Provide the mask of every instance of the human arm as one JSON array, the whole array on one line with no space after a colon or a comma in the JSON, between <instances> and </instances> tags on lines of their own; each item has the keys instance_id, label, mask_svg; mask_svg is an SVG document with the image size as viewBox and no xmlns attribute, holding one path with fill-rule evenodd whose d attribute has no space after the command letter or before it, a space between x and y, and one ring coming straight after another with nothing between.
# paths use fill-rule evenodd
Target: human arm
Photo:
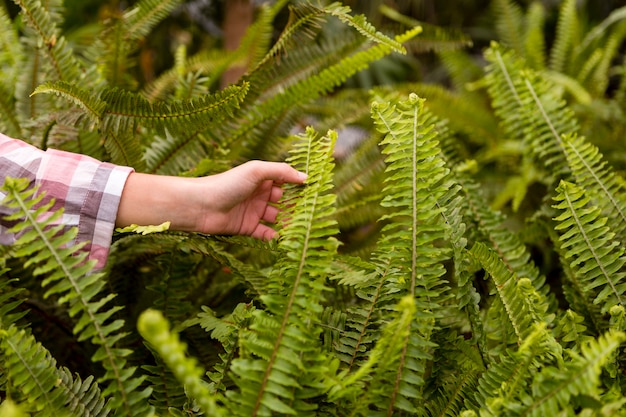
<instances>
[{"instance_id":1,"label":"human arm","mask_svg":"<svg viewBox=\"0 0 626 417\"><path fill-rule=\"evenodd\" d=\"M287 183L302 184L307 177L285 163L258 161L250 161L225 172L215 175L197 178L190 178L133 173L127 179L117 213L116 226L121 227L133 224L144 225L157 225L167 221L171 221L170 230L193 231L212 234L232 234L247 235L261 239L268 240L274 237L275 233L270 224L275 222L278 211L275 205L282 196L282 184Z\"/></svg>"},{"instance_id":2,"label":"human arm","mask_svg":"<svg viewBox=\"0 0 626 417\"><path fill-rule=\"evenodd\" d=\"M88 258L97 261L96 267L101 268L105 264L109 251L119 200L126 180L132 169L128 167L119 166L97 160L84 155L50 149L44 151L22 141L0 134L0 171L2 175L2 184L7 177L28 179L31 187L38 186L38 193L45 193L44 203L54 199L54 204L43 216L42 220L50 217L53 212L63 209L63 215L53 223L62 225L65 231L75 226L78 230L74 243L88 242L82 249L88 253ZM17 237L8 232L12 224L4 222L3 216L10 213L0 203L0 244L12 244ZM4 197L0 191L0 200Z\"/></svg>"}]
</instances>

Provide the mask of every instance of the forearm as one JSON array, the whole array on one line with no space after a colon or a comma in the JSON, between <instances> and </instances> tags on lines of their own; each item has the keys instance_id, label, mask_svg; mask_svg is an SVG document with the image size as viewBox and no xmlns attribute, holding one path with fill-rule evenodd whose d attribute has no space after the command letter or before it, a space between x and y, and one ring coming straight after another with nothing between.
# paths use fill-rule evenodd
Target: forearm
<instances>
[{"instance_id":1,"label":"forearm","mask_svg":"<svg viewBox=\"0 0 626 417\"><path fill-rule=\"evenodd\" d=\"M116 220L116 227L124 227L132 224L143 225L158 225L167 221L171 222L170 226L171 230L190 231L197 230L196 220L199 215L199 207L194 202L194 195L200 191L198 179L191 178L133 173L128 178L122 194Z\"/></svg>"}]
</instances>

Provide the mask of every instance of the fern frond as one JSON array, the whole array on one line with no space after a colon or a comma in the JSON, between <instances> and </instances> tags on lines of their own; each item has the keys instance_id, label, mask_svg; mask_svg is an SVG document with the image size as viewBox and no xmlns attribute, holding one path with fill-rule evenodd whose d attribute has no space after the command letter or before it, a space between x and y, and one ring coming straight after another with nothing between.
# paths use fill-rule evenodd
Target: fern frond
<instances>
[{"instance_id":1,"label":"fern frond","mask_svg":"<svg viewBox=\"0 0 626 417\"><path fill-rule=\"evenodd\" d=\"M593 199L594 203L601 208L603 216L607 217L607 224L611 231L617 235L621 242L626 242L626 196L624 188L625 181L611 168L597 147L578 136L571 135L564 138L565 152L568 162L577 184Z\"/></svg>"},{"instance_id":2,"label":"fern frond","mask_svg":"<svg viewBox=\"0 0 626 417\"><path fill-rule=\"evenodd\" d=\"M576 0L564 0L560 6L559 15L556 32L556 38L553 46L551 50L549 66L551 70L559 72L564 72L568 61L568 56L573 47L579 43L577 37L580 32L579 28L580 24L577 9L577 4Z\"/></svg>"},{"instance_id":3,"label":"fern frond","mask_svg":"<svg viewBox=\"0 0 626 417\"><path fill-rule=\"evenodd\" d=\"M86 90L82 89L75 84L71 84L65 81L57 81L55 82L47 82L38 86L31 95L42 94L53 94L62 97L76 107L82 110L91 123L91 127L97 126L100 123L106 103Z\"/></svg>"},{"instance_id":4,"label":"fern frond","mask_svg":"<svg viewBox=\"0 0 626 417\"><path fill-rule=\"evenodd\" d=\"M517 408L519 402L526 402L529 395L528 384L533 378L544 366L548 366L554 363L562 364L561 349L546 329L545 324L541 323L536 325L529 331L527 336L516 351L504 353L500 358L499 362L493 364L482 374L473 399L469 397L465 404L470 408L480 409L486 416L495 416L505 414Z\"/></svg>"},{"instance_id":5,"label":"fern frond","mask_svg":"<svg viewBox=\"0 0 626 417\"><path fill-rule=\"evenodd\" d=\"M354 28L367 39L378 44L387 46L390 50L404 54L406 54L406 50L399 39L392 39L378 31L372 24L367 21L365 15L359 15L353 16L349 7L345 6L338 2L335 2L325 7L324 11L329 14L338 18L343 22Z\"/></svg>"},{"instance_id":6,"label":"fern frond","mask_svg":"<svg viewBox=\"0 0 626 417\"><path fill-rule=\"evenodd\" d=\"M595 398L599 397L602 392L600 388L600 373L610 359L611 360L616 349L625 341L625 333L615 332L605 334L582 345L580 354L569 350L569 361L564 362L564 366L558 367L546 367L539 374L533 384L533 399L522 406L520 411L525 415L536 417L551 415L556 415L560 412L573 411L571 399L576 396L582 394Z\"/></svg>"},{"instance_id":7,"label":"fern frond","mask_svg":"<svg viewBox=\"0 0 626 417\"><path fill-rule=\"evenodd\" d=\"M100 389L93 376L90 376L83 380L78 375L72 376L71 372L66 368L61 368L57 377L56 384L68 399L68 402L65 407L72 415L88 417L107 417L111 412L108 401L101 394Z\"/></svg>"},{"instance_id":8,"label":"fern frond","mask_svg":"<svg viewBox=\"0 0 626 417\"><path fill-rule=\"evenodd\" d=\"M527 68L526 63L510 52L505 52L495 43L486 53L486 57L490 62L487 77L488 88L496 114L501 118L503 128L510 137L521 140L524 145L525 153L538 161L536 165L548 167L551 172L543 174L547 177L547 185L551 186L570 173L563 152L562 136L578 131L578 124L572 110L554 90L553 85L539 74Z\"/></svg>"},{"instance_id":9,"label":"fern frond","mask_svg":"<svg viewBox=\"0 0 626 417\"><path fill-rule=\"evenodd\" d=\"M75 82L81 79L82 67L78 60L75 57L74 52L66 40L61 34L61 31L57 24L60 20L48 7L37 0L13 0L21 9L25 20L29 26L35 33L38 39L39 50L46 55L53 73L53 77L58 80Z\"/></svg>"},{"instance_id":10,"label":"fern frond","mask_svg":"<svg viewBox=\"0 0 626 417\"><path fill-rule=\"evenodd\" d=\"M536 324L544 323L551 321L547 315L548 304L544 297L535 290L530 279L516 276L498 256L482 242L476 242L470 251L471 255L477 259L494 281L496 289L520 343L526 337Z\"/></svg>"},{"instance_id":11,"label":"fern frond","mask_svg":"<svg viewBox=\"0 0 626 417\"><path fill-rule=\"evenodd\" d=\"M319 337L321 328L313 326L323 311L322 302L324 297L326 272L339 244L334 237L337 231L334 215L334 196L331 192L333 166L332 151L336 135L333 131L321 138L310 127L294 146L289 161L294 167L309 175L305 186L298 194L295 189L288 189L283 203L291 207L281 218L284 225L279 242L279 250L285 252L269 275L267 293L259 297L267 309L255 311L250 330L242 334L241 345L242 355L231 363L234 379L240 391L232 394L237 415L252 416L280 413L307 415L314 413L316 408L315 398L324 392L323 380L330 364L322 349Z\"/></svg>"},{"instance_id":12,"label":"fern frond","mask_svg":"<svg viewBox=\"0 0 626 417\"><path fill-rule=\"evenodd\" d=\"M104 417L110 414L110 410L100 392L98 385L93 382L93 377L89 377L83 381L79 377L74 378L66 368L57 369L55 360L45 348L26 330L21 330L13 325L7 327L3 325L0 331L0 347L2 351L3 365L3 372L6 372L7 381L11 389L21 393L24 400L23 404L27 404L41 416L53 416L66 415L86 417Z\"/></svg>"},{"instance_id":13,"label":"fern frond","mask_svg":"<svg viewBox=\"0 0 626 417\"><path fill-rule=\"evenodd\" d=\"M143 338L156 350L167 365L174 373L179 381L184 385L189 394L207 415L218 417L224 415L224 410L217 402L221 397L211 393L202 378L204 372L197 364L196 360L186 355L186 346L181 342L177 333L171 331L167 320L158 310L148 309L139 315L137 327Z\"/></svg>"},{"instance_id":14,"label":"fern frond","mask_svg":"<svg viewBox=\"0 0 626 417\"><path fill-rule=\"evenodd\" d=\"M569 347L574 348L580 346L590 338L585 325L583 324L584 318L574 311L568 309L561 317L556 325L554 333L556 337L565 348Z\"/></svg>"},{"instance_id":15,"label":"fern frond","mask_svg":"<svg viewBox=\"0 0 626 417\"><path fill-rule=\"evenodd\" d=\"M272 41L273 29L273 22L277 14L289 3L288 0L280 0L271 5L263 4L259 7L257 18L247 30L240 44L239 48L235 51L233 59L237 58L238 56L245 55L249 67L259 67L266 60L275 55L269 49L270 42ZM275 46L282 42L283 36L281 35Z\"/></svg>"},{"instance_id":16,"label":"fern frond","mask_svg":"<svg viewBox=\"0 0 626 417\"><path fill-rule=\"evenodd\" d=\"M105 91L101 97L102 101L106 102L107 106L103 114L103 121L104 129L116 132L128 130L134 123L161 129L167 128L175 132L202 131L207 125L233 113L247 92L247 83L240 86L233 86L211 95L196 99L172 102L159 102L151 103L139 95L126 91L115 89Z\"/></svg>"},{"instance_id":17,"label":"fern frond","mask_svg":"<svg viewBox=\"0 0 626 417\"><path fill-rule=\"evenodd\" d=\"M279 93L270 97L266 100L257 104L248 113L248 120L238 126L234 132L226 132L220 136L230 137L234 141L239 141L245 138L249 141L245 146L247 150L256 142L251 133L257 126L268 121L275 121L276 116L281 116L291 108L315 99L331 91L351 76L363 69L370 63L380 59L394 51L386 44L377 44L364 50L359 51L319 70L319 72L303 79L294 84L290 85ZM396 37L395 41L403 43L414 37L420 32L420 28L415 28L400 36Z\"/></svg>"},{"instance_id":18,"label":"fern frond","mask_svg":"<svg viewBox=\"0 0 626 417\"><path fill-rule=\"evenodd\" d=\"M547 59L546 54L545 34L544 34L546 15L545 6L539 2L533 2L528 7L527 14L525 18L525 24L526 24L524 40L524 55L530 67L537 70L545 68Z\"/></svg>"},{"instance_id":19,"label":"fern frond","mask_svg":"<svg viewBox=\"0 0 626 417\"><path fill-rule=\"evenodd\" d=\"M624 254L624 248L614 239L615 234L606 227L607 219L601 215L600 209L594 205L590 204L590 199L580 186L562 180L556 190L558 195L554 198L556 202L555 206L561 213L554 219L557 223L555 228L560 234L560 246L564 253L564 261L568 262L580 280L585 283L585 290L594 301L594 304L599 304L603 313L608 311L612 306L617 304L624 305L624 293L626 289L626 275L622 269L626 261Z\"/></svg>"},{"instance_id":20,"label":"fern frond","mask_svg":"<svg viewBox=\"0 0 626 417\"><path fill-rule=\"evenodd\" d=\"M150 34L154 27L164 19L169 16L183 0L140 0L130 8L124 12L124 19L127 25L126 34L128 41L134 41L142 38Z\"/></svg>"},{"instance_id":21,"label":"fern frond","mask_svg":"<svg viewBox=\"0 0 626 417\"><path fill-rule=\"evenodd\" d=\"M34 275L43 275L42 285L46 290L45 297L58 296L59 302L68 306L68 315L76 320L73 331L80 342L88 339L98 346L91 360L102 363L105 373L101 380L109 383L103 395L113 394L112 407L119 410L120 414L134 417L149 414L150 410L144 400L150 393L149 389L142 391L135 391L144 378L132 376L136 368L130 367L126 368L126 358L131 352L116 346L125 335L118 330L123 326L123 320L111 318L121 307L107 307L115 294L99 297L105 285L102 273L91 273L93 262L84 260L87 254L78 252L85 243L71 244L77 233L76 227L58 236L63 226L47 227L62 214L58 211L43 223L38 220L51 206L53 202L41 204L43 194L35 194L35 189L26 190L28 180L16 180L8 178L5 183L4 191L7 195L2 204L13 210L13 214L7 216L7 220L24 219L9 231L20 236L16 242L15 256L25 258L25 266L34 266Z\"/></svg>"},{"instance_id":22,"label":"fern frond","mask_svg":"<svg viewBox=\"0 0 626 417\"><path fill-rule=\"evenodd\" d=\"M408 295L401 299L395 309L394 315L384 326L374 347L369 351L368 358L353 373L349 367L338 375L338 380L329 393L329 398L333 401L343 397L347 397L350 415L365 415L368 408L375 404L376 391L382 391L388 381L385 377L388 371L393 370L400 358L404 341L408 337L412 323L415 319L416 307L414 300Z\"/></svg>"},{"instance_id":23,"label":"fern frond","mask_svg":"<svg viewBox=\"0 0 626 417\"><path fill-rule=\"evenodd\" d=\"M207 373L212 382L212 389L216 391L226 391L226 384L230 379L229 375L232 362L238 354L237 348L239 344L239 337L240 331L247 328L255 310L254 306L250 304L238 304L235 308L232 313L222 318L218 318L208 307L203 307L203 311L198 314L198 323L205 331L210 332L212 338L218 340L224 349L224 352L219 355L222 362L215 364L213 370Z\"/></svg>"},{"instance_id":24,"label":"fern frond","mask_svg":"<svg viewBox=\"0 0 626 417\"><path fill-rule=\"evenodd\" d=\"M6 270L0 269L0 277L4 277L0 282L0 326L3 328L7 328L16 322L27 313L26 311L16 312L14 311L22 302L20 295L24 290L23 288L13 288L13 284L18 280L14 279L9 279L5 276Z\"/></svg>"},{"instance_id":25,"label":"fern frond","mask_svg":"<svg viewBox=\"0 0 626 417\"><path fill-rule=\"evenodd\" d=\"M496 28L498 37L506 47L514 50L522 56L526 50L523 37L524 16L521 6L510 0L495 0L492 4L494 15L496 19Z\"/></svg>"},{"instance_id":26,"label":"fern frond","mask_svg":"<svg viewBox=\"0 0 626 417\"><path fill-rule=\"evenodd\" d=\"M388 223L383 228L378 250L372 257L379 274L384 277L383 296L379 302L380 309L407 294L415 301L417 314L411 325L410 335L403 340L401 352L397 362L384 373L384 378L395 383L376 391L372 406L390 413L396 410L415 412L423 394L426 367L435 345L432 338L441 305L449 297L447 283L441 278L445 271L441 263L449 256L448 248L439 247L434 243L446 235L448 226L442 216L446 209L439 204L452 185L438 146L437 133L437 121L425 108L423 99L412 93L408 99L372 104L372 114L376 127L385 137L381 143L387 166L385 177L384 197L381 204L390 211L380 219Z\"/></svg>"},{"instance_id":27,"label":"fern frond","mask_svg":"<svg viewBox=\"0 0 626 417\"><path fill-rule=\"evenodd\" d=\"M7 373L8 382L13 389L19 390L22 397L39 415L56 416L62 413L66 400L61 394L60 390L54 390L57 381L56 362L49 352L44 348L25 330L20 330L14 326L0 329L0 347L2 351L3 371Z\"/></svg>"}]
</instances>

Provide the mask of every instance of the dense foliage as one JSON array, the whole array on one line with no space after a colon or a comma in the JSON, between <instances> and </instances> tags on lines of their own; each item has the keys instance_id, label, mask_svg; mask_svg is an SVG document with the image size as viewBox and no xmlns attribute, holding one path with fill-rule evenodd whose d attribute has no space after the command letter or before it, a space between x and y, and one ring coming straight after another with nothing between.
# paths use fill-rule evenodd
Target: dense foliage
<instances>
[{"instance_id":1,"label":"dense foliage","mask_svg":"<svg viewBox=\"0 0 626 417\"><path fill-rule=\"evenodd\" d=\"M1 191L20 239L2 250L0 289L0 415L146 416L151 415L264 416L268 415L583 416L625 415L626 268L625 107L626 81L621 50L626 33L626 8L605 9L602 16L591 15L574 0L564 0L552 9L541 2L490 1L492 43L458 30L415 20L406 8L380 7L362 16L343 4L278 1L261 6L238 49L227 52L216 42L191 53L184 41L175 47L173 65L148 82L140 76L142 42L181 7L181 0L141 0L119 13L110 13L90 31L67 38L63 0L15 0L19 15L0 7L0 129L39 146L73 150L149 173L196 176L218 172L252 158L284 160L309 174L305 186L286 186L278 240L266 243L244 238L161 231L151 233L117 232L106 270L95 273L72 242L74 231L63 235L39 218L43 196L19 178L7 178ZM220 77L237 65L247 69L238 83L221 88ZM435 75L405 74L421 62Z\"/></svg>"}]
</instances>

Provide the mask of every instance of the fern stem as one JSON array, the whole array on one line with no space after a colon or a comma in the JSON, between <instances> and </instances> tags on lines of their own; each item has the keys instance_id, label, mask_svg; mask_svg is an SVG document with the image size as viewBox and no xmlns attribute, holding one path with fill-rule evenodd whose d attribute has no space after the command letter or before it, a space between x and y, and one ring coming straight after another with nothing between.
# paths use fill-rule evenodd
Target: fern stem
<instances>
[{"instance_id":1,"label":"fern stem","mask_svg":"<svg viewBox=\"0 0 626 417\"><path fill-rule=\"evenodd\" d=\"M514 95L519 106L523 106L522 101L517 91L510 75L499 50L497 50L496 55L501 71L505 78L508 85L509 85L510 89Z\"/></svg>"},{"instance_id":2,"label":"fern stem","mask_svg":"<svg viewBox=\"0 0 626 417\"><path fill-rule=\"evenodd\" d=\"M307 255L311 231L313 223L313 217L319 194L317 191L314 196L312 208L309 211L309 217L306 223L308 226L303 240L304 244L301 253L296 277L283 318L280 329L277 335L272 354L268 362L255 404L253 411L252 417L256 417L261 406L261 402L272 370L274 366L278 353L279 347L282 341L296 297L297 290L300 284L302 278ZM306 169L308 175L309 160L307 159ZM307 158L310 158L310 150L307 154ZM309 147L311 147L312 141L309 141Z\"/></svg>"},{"instance_id":3,"label":"fern stem","mask_svg":"<svg viewBox=\"0 0 626 417\"><path fill-rule=\"evenodd\" d=\"M557 142L560 146L563 151L564 147L562 139L554 126L538 96L537 95L534 88L528 79L524 79L525 83L534 100L542 115L545 121Z\"/></svg>"}]
</instances>

